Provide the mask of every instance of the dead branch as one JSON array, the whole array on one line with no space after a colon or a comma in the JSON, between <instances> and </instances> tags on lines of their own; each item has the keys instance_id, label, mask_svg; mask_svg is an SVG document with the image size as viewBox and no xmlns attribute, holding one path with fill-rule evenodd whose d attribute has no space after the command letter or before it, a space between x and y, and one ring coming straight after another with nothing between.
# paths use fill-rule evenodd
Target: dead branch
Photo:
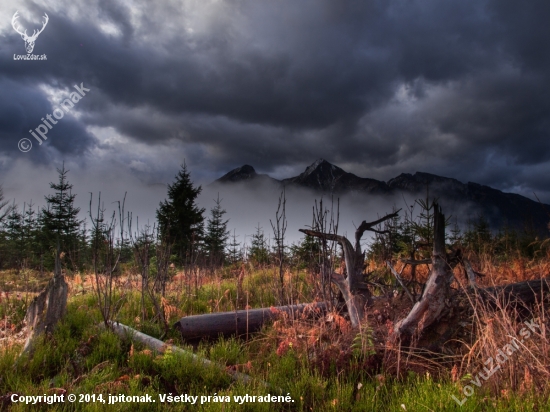
<instances>
[{"instance_id":1,"label":"dead branch","mask_svg":"<svg viewBox=\"0 0 550 412\"><path fill-rule=\"evenodd\" d=\"M401 278L399 273L395 270L391 264L391 262L387 261L386 263L388 267L399 283L408 296L412 303L415 304L415 300L414 298L408 289L404 284Z\"/></svg>"},{"instance_id":2,"label":"dead branch","mask_svg":"<svg viewBox=\"0 0 550 412\"><path fill-rule=\"evenodd\" d=\"M400 262L404 263L404 264L413 266L418 265L426 264L430 264L432 263L432 259L413 260L411 259L400 259Z\"/></svg>"},{"instance_id":3,"label":"dead branch","mask_svg":"<svg viewBox=\"0 0 550 412\"><path fill-rule=\"evenodd\" d=\"M356 249L360 246L360 241L365 231L372 231L378 233L389 233L389 231L383 230L385 231L380 231L373 229L373 227L385 221L393 218L398 216L398 214L401 209L400 209L395 212L387 215L377 220L370 222L363 221L357 229L355 233Z\"/></svg>"},{"instance_id":4,"label":"dead branch","mask_svg":"<svg viewBox=\"0 0 550 412\"><path fill-rule=\"evenodd\" d=\"M472 268L472 267L469 261L465 258L462 259L463 265L463 266L467 275L467 278L471 287L475 290L477 286L476 283L476 275Z\"/></svg>"},{"instance_id":5,"label":"dead branch","mask_svg":"<svg viewBox=\"0 0 550 412\"><path fill-rule=\"evenodd\" d=\"M350 318L353 327L358 327L365 316L365 307L372 302L370 292L363 280L364 253L361 250L361 238L365 231L378 231L372 228L380 223L397 216L399 211L398 211L372 222L363 221L357 229L355 233L355 249L347 238L333 233L327 233L306 229L299 229L299 231L307 235L327 240L338 242L343 250L347 273L347 279L342 275L335 272L331 273L331 281L335 283L344 297Z\"/></svg>"},{"instance_id":6,"label":"dead branch","mask_svg":"<svg viewBox=\"0 0 550 412\"><path fill-rule=\"evenodd\" d=\"M215 367L228 374L236 381L242 382L246 384L253 382L255 380L248 375L235 371L227 369L207 359L198 356L190 352L188 352L176 346L167 344L162 341L140 332L121 323L109 321L109 324L112 330L119 336L123 338L128 337L131 339L141 343L153 350L164 354L168 349L173 353L190 357L191 361L206 367ZM258 381L263 386L269 386L266 382Z\"/></svg>"}]
</instances>

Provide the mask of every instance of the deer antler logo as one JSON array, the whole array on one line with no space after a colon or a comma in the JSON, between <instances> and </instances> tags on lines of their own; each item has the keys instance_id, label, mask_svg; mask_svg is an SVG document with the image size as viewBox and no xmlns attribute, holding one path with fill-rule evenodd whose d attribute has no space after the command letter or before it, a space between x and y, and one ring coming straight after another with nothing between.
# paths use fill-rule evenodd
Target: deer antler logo
<instances>
[{"instance_id":1,"label":"deer antler logo","mask_svg":"<svg viewBox=\"0 0 550 412\"><path fill-rule=\"evenodd\" d=\"M22 38L25 42L25 47L28 54L32 53L34 48L35 42L39 35L44 29L48 23L49 19L48 15L45 12L44 19L43 27L39 30L34 30L32 36L28 36L26 30L23 32L17 20L19 18L18 11L16 11L12 19L12 26L16 32L20 34Z\"/></svg>"}]
</instances>

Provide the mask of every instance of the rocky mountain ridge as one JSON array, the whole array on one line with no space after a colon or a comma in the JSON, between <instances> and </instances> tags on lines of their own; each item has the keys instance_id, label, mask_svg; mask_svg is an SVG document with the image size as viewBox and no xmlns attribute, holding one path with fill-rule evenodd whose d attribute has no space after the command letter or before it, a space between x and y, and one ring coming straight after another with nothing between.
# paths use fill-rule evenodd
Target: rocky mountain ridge
<instances>
[{"instance_id":1,"label":"rocky mountain ridge","mask_svg":"<svg viewBox=\"0 0 550 412\"><path fill-rule=\"evenodd\" d=\"M385 182L374 179L360 177L348 172L322 159L318 159L297 176L281 180L274 179L265 174L258 174L252 166L247 165L234 169L212 183L215 184L225 184L241 182L256 182L262 184L269 182L286 187L303 187L322 194L343 195L347 193L361 193L374 196L387 196L402 193L407 193L425 197L428 190L431 198L438 198L442 205L456 208L463 205L466 214L475 212L484 216L494 229L506 226L517 229L534 230L543 234L548 234L548 228L550 205L542 204L518 194L508 193L483 185L472 182L463 183L456 179L420 172L412 174L404 173ZM465 216L472 221L478 220L479 216Z\"/></svg>"}]
</instances>

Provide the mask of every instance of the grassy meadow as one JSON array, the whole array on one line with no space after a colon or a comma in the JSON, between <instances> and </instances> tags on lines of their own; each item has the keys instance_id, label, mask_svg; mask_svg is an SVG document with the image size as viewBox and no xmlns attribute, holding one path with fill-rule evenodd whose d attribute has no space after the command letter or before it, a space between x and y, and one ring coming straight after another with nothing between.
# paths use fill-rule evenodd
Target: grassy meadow
<instances>
[{"instance_id":1,"label":"grassy meadow","mask_svg":"<svg viewBox=\"0 0 550 412\"><path fill-rule=\"evenodd\" d=\"M169 327L158 321L151 296L141 294L139 273L129 265L114 279L112 300L115 311L113 319L149 335L179 346L216 363L219 367L204 367L187 356L174 353L158 354L128 338L122 339L102 326L95 277L92 273L65 273L70 288L67 314L54 333L40 338L32 356L19 356L25 337L24 315L29 302L53 274L40 275L35 271L2 271L0 275L0 409L16 411L31 410L106 410L301 411L550 411L548 384L550 369L550 348L547 342L548 311L543 300L533 313L542 326L489 379L471 383L485 361L518 334L522 325L512 311L502 308L492 312L480 307L474 313L470 339L461 343L462 350L442 358L392 347L385 342L394 320L407 307L376 308L360 331L353 330L346 319L336 312L314 318L289 319L283 316L247 339L221 338L216 341L187 344L170 326L182 316L278 305L278 268L243 264L210 271L171 269L167 290L160 302ZM540 255L532 259L517 257L503 261L486 255L475 263L486 275L480 283L487 285L540 278L550 267L550 257ZM285 274L287 302L300 303L320 300L319 278L306 270L290 269ZM104 401L28 405L11 401L12 394L31 396L61 394L102 395ZM246 396L289 395L291 402L241 402L234 397ZM109 404L109 395L149 396L157 402ZM196 402L162 402L158 394L199 396ZM232 380L225 370L235 370L253 377L248 384ZM385 271L371 262L370 271ZM420 279L428 274L420 269L417 275ZM208 397L201 405L201 396Z\"/></svg>"}]
</instances>

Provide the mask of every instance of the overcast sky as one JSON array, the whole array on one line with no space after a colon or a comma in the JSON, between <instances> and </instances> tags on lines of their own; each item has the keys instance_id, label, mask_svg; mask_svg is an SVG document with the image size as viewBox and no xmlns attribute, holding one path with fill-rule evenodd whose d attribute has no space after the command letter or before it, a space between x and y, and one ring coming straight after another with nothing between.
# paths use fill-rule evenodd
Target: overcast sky
<instances>
[{"instance_id":1,"label":"overcast sky","mask_svg":"<svg viewBox=\"0 0 550 412\"><path fill-rule=\"evenodd\" d=\"M129 209L150 219L184 159L197 183L206 184L235 167L250 163L258 171L279 178L295 176L320 157L360 176L387 180L403 172L423 171L488 185L550 202L550 3L546 0L515 1L507 0L354 0L163 0L155 1L87 0L21 1L0 1L0 181L8 198L41 204L49 183L57 179L56 169L64 160L81 205L87 205L89 194L101 191L108 202L121 198L127 190ZM89 90L49 131L42 145L29 133L82 83ZM45 12L50 20L36 41L32 54L48 56L42 61L14 60L14 55L27 55L24 41L11 25L15 11L19 11L18 27L29 34L42 27ZM19 140L28 138L34 147L25 153L18 149Z\"/></svg>"}]
</instances>

